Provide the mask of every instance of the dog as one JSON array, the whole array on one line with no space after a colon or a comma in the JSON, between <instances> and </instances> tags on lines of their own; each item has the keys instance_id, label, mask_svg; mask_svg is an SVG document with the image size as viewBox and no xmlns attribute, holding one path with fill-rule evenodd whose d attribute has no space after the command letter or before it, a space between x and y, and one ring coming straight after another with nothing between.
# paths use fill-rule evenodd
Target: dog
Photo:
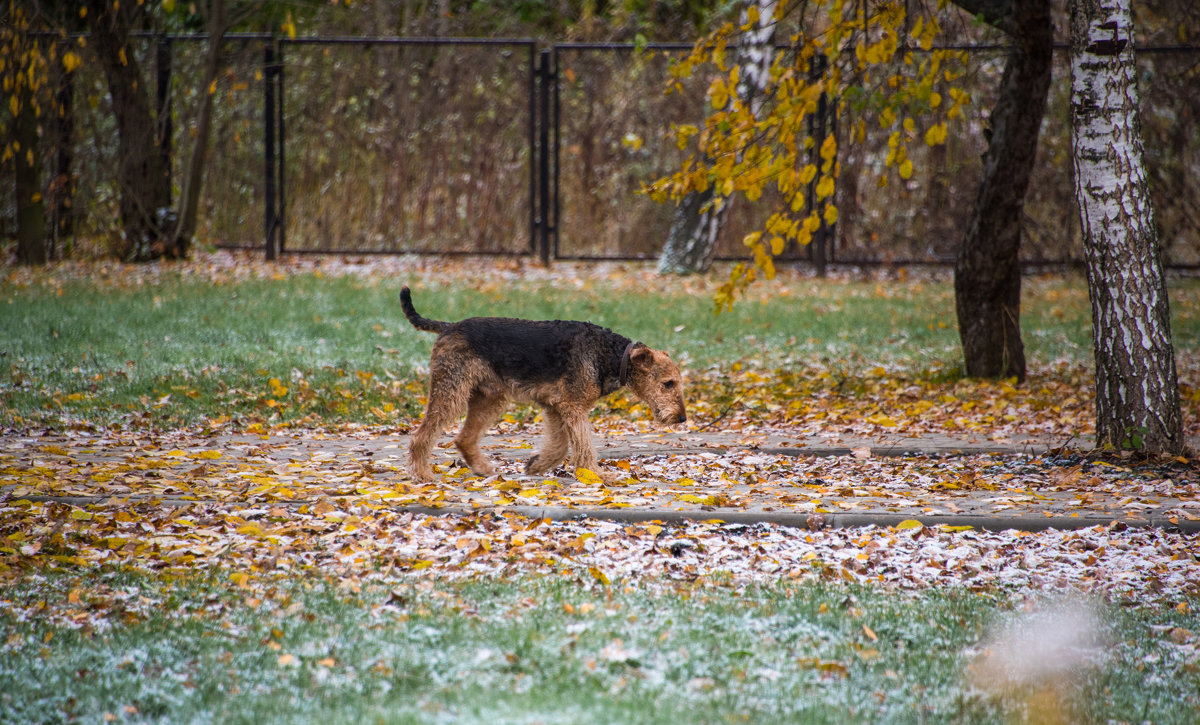
<instances>
[{"instance_id":1,"label":"dog","mask_svg":"<svg viewBox=\"0 0 1200 725\"><path fill-rule=\"evenodd\" d=\"M572 469L587 468L610 482L618 476L599 471L592 441L589 413L599 399L626 386L649 407L656 422L669 426L687 421L681 371L668 355L595 324L578 321L539 321L481 316L450 323L423 318L415 309L407 285L400 292L401 306L408 321L418 330L437 333L431 354L428 402L422 422L411 438L408 467L414 481L434 480L428 454L443 431L466 410L466 420L454 442L473 474L486 477L497 471L479 447L479 438L500 416L512 401L536 404L541 408L546 427L544 441L525 466L526 474L544 474L566 461Z\"/></svg>"}]
</instances>

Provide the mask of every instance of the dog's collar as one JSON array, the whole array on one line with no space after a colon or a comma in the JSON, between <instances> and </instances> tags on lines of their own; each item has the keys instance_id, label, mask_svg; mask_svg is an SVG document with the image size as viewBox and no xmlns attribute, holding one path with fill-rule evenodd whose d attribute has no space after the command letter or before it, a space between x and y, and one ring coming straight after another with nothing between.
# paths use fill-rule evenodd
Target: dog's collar
<instances>
[{"instance_id":1,"label":"dog's collar","mask_svg":"<svg viewBox=\"0 0 1200 725\"><path fill-rule=\"evenodd\" d=\"M631 353L635 349L639 347L644 347L644 343L631 341L625 348L622 354L620 362L618 379L620 386L624 386L628 384L628 376Z\"/></svg>"}]
</instances>

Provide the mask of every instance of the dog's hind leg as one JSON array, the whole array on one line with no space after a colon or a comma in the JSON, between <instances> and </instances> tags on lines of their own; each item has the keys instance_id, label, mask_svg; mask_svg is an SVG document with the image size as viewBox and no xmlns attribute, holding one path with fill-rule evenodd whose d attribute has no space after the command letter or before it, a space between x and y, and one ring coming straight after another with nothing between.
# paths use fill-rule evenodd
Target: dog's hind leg
<instances>
[{"instance_id":1,"label":"dog's hind leg","mask_svg":"<svg viewBox=\"0 0 1200 725\"><path fill-rule=\"evenodd\" d=\"M482 435L499 417L505 409L507 401L504 395L490 395L477 389L471 393L468 404L467 417L459 434L454 441L472 472L480 476L489 476L495 473L495 467L479 447L479 440Z\"/></svg>"},{"instance_id":2,"label":"dog's hind leg","mask_svg":"<svg viewBox=\"0 0 1200 725\"><path fill-rule=\"evenodd\" d=\"M566 458L568 451L568 440L562 417L556 409L546 406L542 406L545 429L545 438L540 448L528 461L525 470L527 474L535 475L547 472L557 466Z\"/></svg>"}]
</instances>

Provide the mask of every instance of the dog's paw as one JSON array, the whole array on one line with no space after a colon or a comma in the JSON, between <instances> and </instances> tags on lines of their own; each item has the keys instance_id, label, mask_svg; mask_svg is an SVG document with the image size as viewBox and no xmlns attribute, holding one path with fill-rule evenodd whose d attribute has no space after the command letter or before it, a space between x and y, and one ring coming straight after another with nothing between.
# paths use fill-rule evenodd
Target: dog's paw
<instances>
[{"instance_id":1,"label":"dog's paw","mask_svg":"<svg viewBox=\"0 0 1200 725\"><path fill-rule=\"evenodd\" d=\"M544 473L552 467L546 464L540 455L534 454L527 462L524 470L526 475L538 475Z\"/></svg>"},{"instance_id":2,"label":"dog's paw","mask_svg":"<svg viewBox=\"0 0 1200 725\"><path fill-rule=\"evenodd\" d=\"M489 462L482 462L475 465L470 466L472 473L481 477L488 477L493 475L497 472L497 468Z\"/></svg>"}]
</instances>

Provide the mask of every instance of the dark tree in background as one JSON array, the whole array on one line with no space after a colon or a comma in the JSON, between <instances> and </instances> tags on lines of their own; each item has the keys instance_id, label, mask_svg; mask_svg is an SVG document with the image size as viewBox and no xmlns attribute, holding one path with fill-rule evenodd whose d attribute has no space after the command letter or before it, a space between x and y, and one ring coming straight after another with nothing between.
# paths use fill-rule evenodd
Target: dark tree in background
<instances>
[{"instance_id":1,"label":"dark tree in background","mask_svg":"<svg viewBox=\"0 0 1200 725\"><path fill-rule=\"evenodd\" d=\"M113 0L85 0L91 41L103 68L118 128L118 174L120 229L123 238L119 247L122 258L133 261L144 261L163 256L183 256L187 250L173 239L169 215L171 183L170 170L156 143L159 129L142 69L129 41L133 31L143 25L148 5L136 2Z\"/></svg>"},{"instance_id":2,"label":"dark tree in background","mask_svg":"<svg viewBox=\"0 0 1200 725\"><path fill-rule=\"evenodd\" d=\"M1051 75L1053 28L1048 0L954 0L956 4L1006 33L1011 42L996 104L988 118L991 131L983 161L983 174L955 268L955 300L967 376L1026 378L1026 363L1020 325L1021 275L1019 260L1022 212L1033 168Z\"/></svg>"}]
</instances>

